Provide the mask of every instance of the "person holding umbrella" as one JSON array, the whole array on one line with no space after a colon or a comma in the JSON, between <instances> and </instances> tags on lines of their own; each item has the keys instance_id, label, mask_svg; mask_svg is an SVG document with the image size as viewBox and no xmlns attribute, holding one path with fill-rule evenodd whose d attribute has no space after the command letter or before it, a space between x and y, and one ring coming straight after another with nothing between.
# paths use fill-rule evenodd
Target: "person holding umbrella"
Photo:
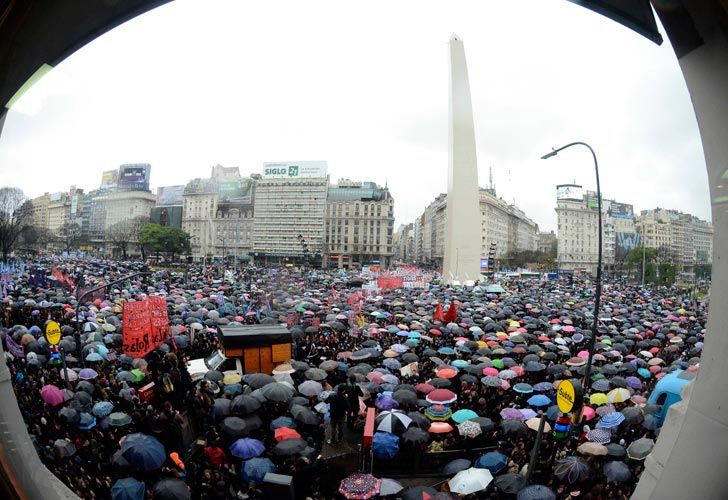
<instances>
[{"instance_id":1,"label":"person holding umbrella","mask_svg":"<svg viewBox=\"0 0 728 500\"><path fill-rule=\"evenodd\" d=\"M346 397L348 405L346 417L347 417L347 424L350 430L353 430L355 421L359 412L359 397L364 395L362 389L357 385L355 376L353 374L348 377L346 388Z\"/></svg>"},{"instance_id":2,"label":"person holding umbrella","mask_svg":"<svg viewBox=\"0 0 728 500\"><path fill-rule=\"evenodd\" d=\"M329 404L329 414L330 438L327 442L330 444L336 444L340 443L343 437L343 425L349 410L349 403L346 397L346 387L339 385L336 391L329 395L325 402ZM358 397L357 399L357 407L358 405Z\"/></svg>"}]
</instances>

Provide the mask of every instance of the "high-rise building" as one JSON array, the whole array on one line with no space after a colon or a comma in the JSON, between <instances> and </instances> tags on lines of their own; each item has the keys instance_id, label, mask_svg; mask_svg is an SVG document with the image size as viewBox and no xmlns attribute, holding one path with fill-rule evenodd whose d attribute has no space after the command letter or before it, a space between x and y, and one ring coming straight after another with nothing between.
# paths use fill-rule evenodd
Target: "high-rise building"
<instances>
[{"instance_id":1,"label":"high-rise building","mask_svg":"<svg viewBox=\"0 0 728 500\"><path fill-rule=\"evenodd\" d=\"M182 195L182 229L189 234L193 259L217 258L248 260L252 251L254 203L254 195L257 176L241 177L238 167L223 167L219 165L213 167L209 178L192 180L184 188ZM163 207L159 205L160 215Z\"/></svg>"},{"instance_id":2,"label":"high-rise building","mask_svg":"<svg viewBox=\"0 0 728 500\"><path fill-rule=\"evenodd\" d=\"M394 220L394 201L388 189L378 186L372 182L354 182L343 178L336 184L328 187L326 210L325 245L324 254L328 255L328 267L344 267L357 268L372 263L388 269L394 256L393 228Z\"/></svg>"},{"instance_id":3,"label":"high-rise building","mask_svg":"<svg viewBox=\"0 0 728 500\"><path fill-rule=\"evenodd\" d=\"M536 250L538 245L538 225L526 216L522 210L496 196L494 188L479 188L479 259L486 259L490 256L491 250L495 248L495 258L501 258L511 252L526 250ZM417 262L428 265L440 266L443 261L446 236L448 195L440 194L425 209L423 213L415 222L414 255Z\"/></svg>"},{"instance_id":4,"label":"high-rise building","mask_svg":"<svg viewBox=\"0 0 728 500\"><path fill-rule=\"evenodd\" d=\"M308 263L318 265L325 259L325 220L328 184L327 165L326 161L301 161L299 162L280 162L264 163L262 177L256 183L255 194L253 232L253 254L256 261L283 263Z\"/></svg>"},{"instance_id":5,"label":"high-rise building","mask_svg":"<svg viewBox=\"0 0 728 500\"><path fill-rule=\"evenodd\" d=\"M410 223L405 225L401 225L395 233L394 235L395 255L395 260L403 264L411 264L416 262L415 245L415 236L414 223Z\"/></svg>"},{"instance_id":6,"label":"high-rise building","mask_svg":"<svg viewBox=\"0 0 728 500\"><path fill-rule=\"evenodd\" d=\"M712 225L692 215L669 209L657 208L653 210L643 210L637 218L636 223L637 230L641 235L647 248L655 248L658 252L658 260L674 263L678 268L678 272L688 279L693 275L695 264L712 264Z\"/></svg>"}]
</instances>

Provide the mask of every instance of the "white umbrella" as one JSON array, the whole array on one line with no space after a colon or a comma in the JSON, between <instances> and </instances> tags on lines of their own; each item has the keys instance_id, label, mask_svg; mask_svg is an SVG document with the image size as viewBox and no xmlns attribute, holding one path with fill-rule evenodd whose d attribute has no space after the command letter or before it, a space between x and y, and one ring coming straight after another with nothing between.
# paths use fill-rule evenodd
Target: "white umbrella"
<instances>
[{"instance_id":1,"label":"white umbrella","mask_svg":"<svg viewBox=\"0 0 728 500\"><path fill-rule=\"evenodd\" d=\"M448 483L451 492L464 495L468 495L486 489L493 479L491 472L487 469L481 469L472 467L456 474Z\"/></svg>"}]
</instances>

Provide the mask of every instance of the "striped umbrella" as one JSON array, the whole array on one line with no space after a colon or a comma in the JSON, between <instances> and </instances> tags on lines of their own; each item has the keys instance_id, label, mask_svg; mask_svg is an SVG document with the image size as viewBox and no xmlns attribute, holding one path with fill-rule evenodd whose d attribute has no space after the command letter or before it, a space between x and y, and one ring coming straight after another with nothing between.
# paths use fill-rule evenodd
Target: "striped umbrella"
<instances>
[{"instance_id":1,"label":"striped umbrella","mask_svg":"<svg viewBox=\"0 0 728 500\"><path fill-rule=\"evenodd\" d=\"M601 417L600 421L597 424L597 428L604 429L612 429L617 427L625 420L625 416L621 413L617 412L611 412Z\"/></svg>"}]
</instances>

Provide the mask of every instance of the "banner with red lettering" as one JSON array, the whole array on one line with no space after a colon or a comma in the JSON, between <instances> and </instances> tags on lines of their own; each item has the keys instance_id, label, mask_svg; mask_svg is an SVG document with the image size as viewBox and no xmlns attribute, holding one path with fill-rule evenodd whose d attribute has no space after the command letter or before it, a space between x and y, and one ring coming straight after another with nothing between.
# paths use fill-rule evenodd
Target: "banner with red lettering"
<instances>
[{"instance_id":1,"label":"banner with red lettering","mask_svg":"<svg viewBox=\"0 0 728 500\"><path fill-rule=\"evenodd\" d=\"M142 357L166 340L169 335L169 325L166 301L163 297L151 296L144 301L124 302L122 311L123 333L123 352L134 359Z\"/></svg>"},{"instance_id":2,"label":"banner with red lettering","mask_svg":"<svg viewBox=\"0 0 728 500\"><path fill-rule=\"evenodd\" d=\"M151 326L150 335L151 333L151 344L155 347L166 340L169 335L169 329L170 331L166 301L163 297L157 296L151 296L147 299L150 304Z\"/></svg>"},{"instance_id":3,"label":"banner with red lettering","mask_svg":"<svg viewBox=\"0 0 728 500\"><path fill-rule=\"evenodd\" d=\"M149 336L151 325L149 302L145 300L144 301L124 302L122 311L123 333L123 353L133 358L141 358L155 347L150 345Z\"/></svg>"},{"instance_id":4,"label":"banner with red lettering","mask_svg":"<svg viewBox=\"0 0 728 500\"><path fill-rule=\"evenodd\" d=\"M383 291L391 289L403 288L404 278L400 276L380 276L377 280L377 284L379 288Z\"/></svg>"}]
</instances>

